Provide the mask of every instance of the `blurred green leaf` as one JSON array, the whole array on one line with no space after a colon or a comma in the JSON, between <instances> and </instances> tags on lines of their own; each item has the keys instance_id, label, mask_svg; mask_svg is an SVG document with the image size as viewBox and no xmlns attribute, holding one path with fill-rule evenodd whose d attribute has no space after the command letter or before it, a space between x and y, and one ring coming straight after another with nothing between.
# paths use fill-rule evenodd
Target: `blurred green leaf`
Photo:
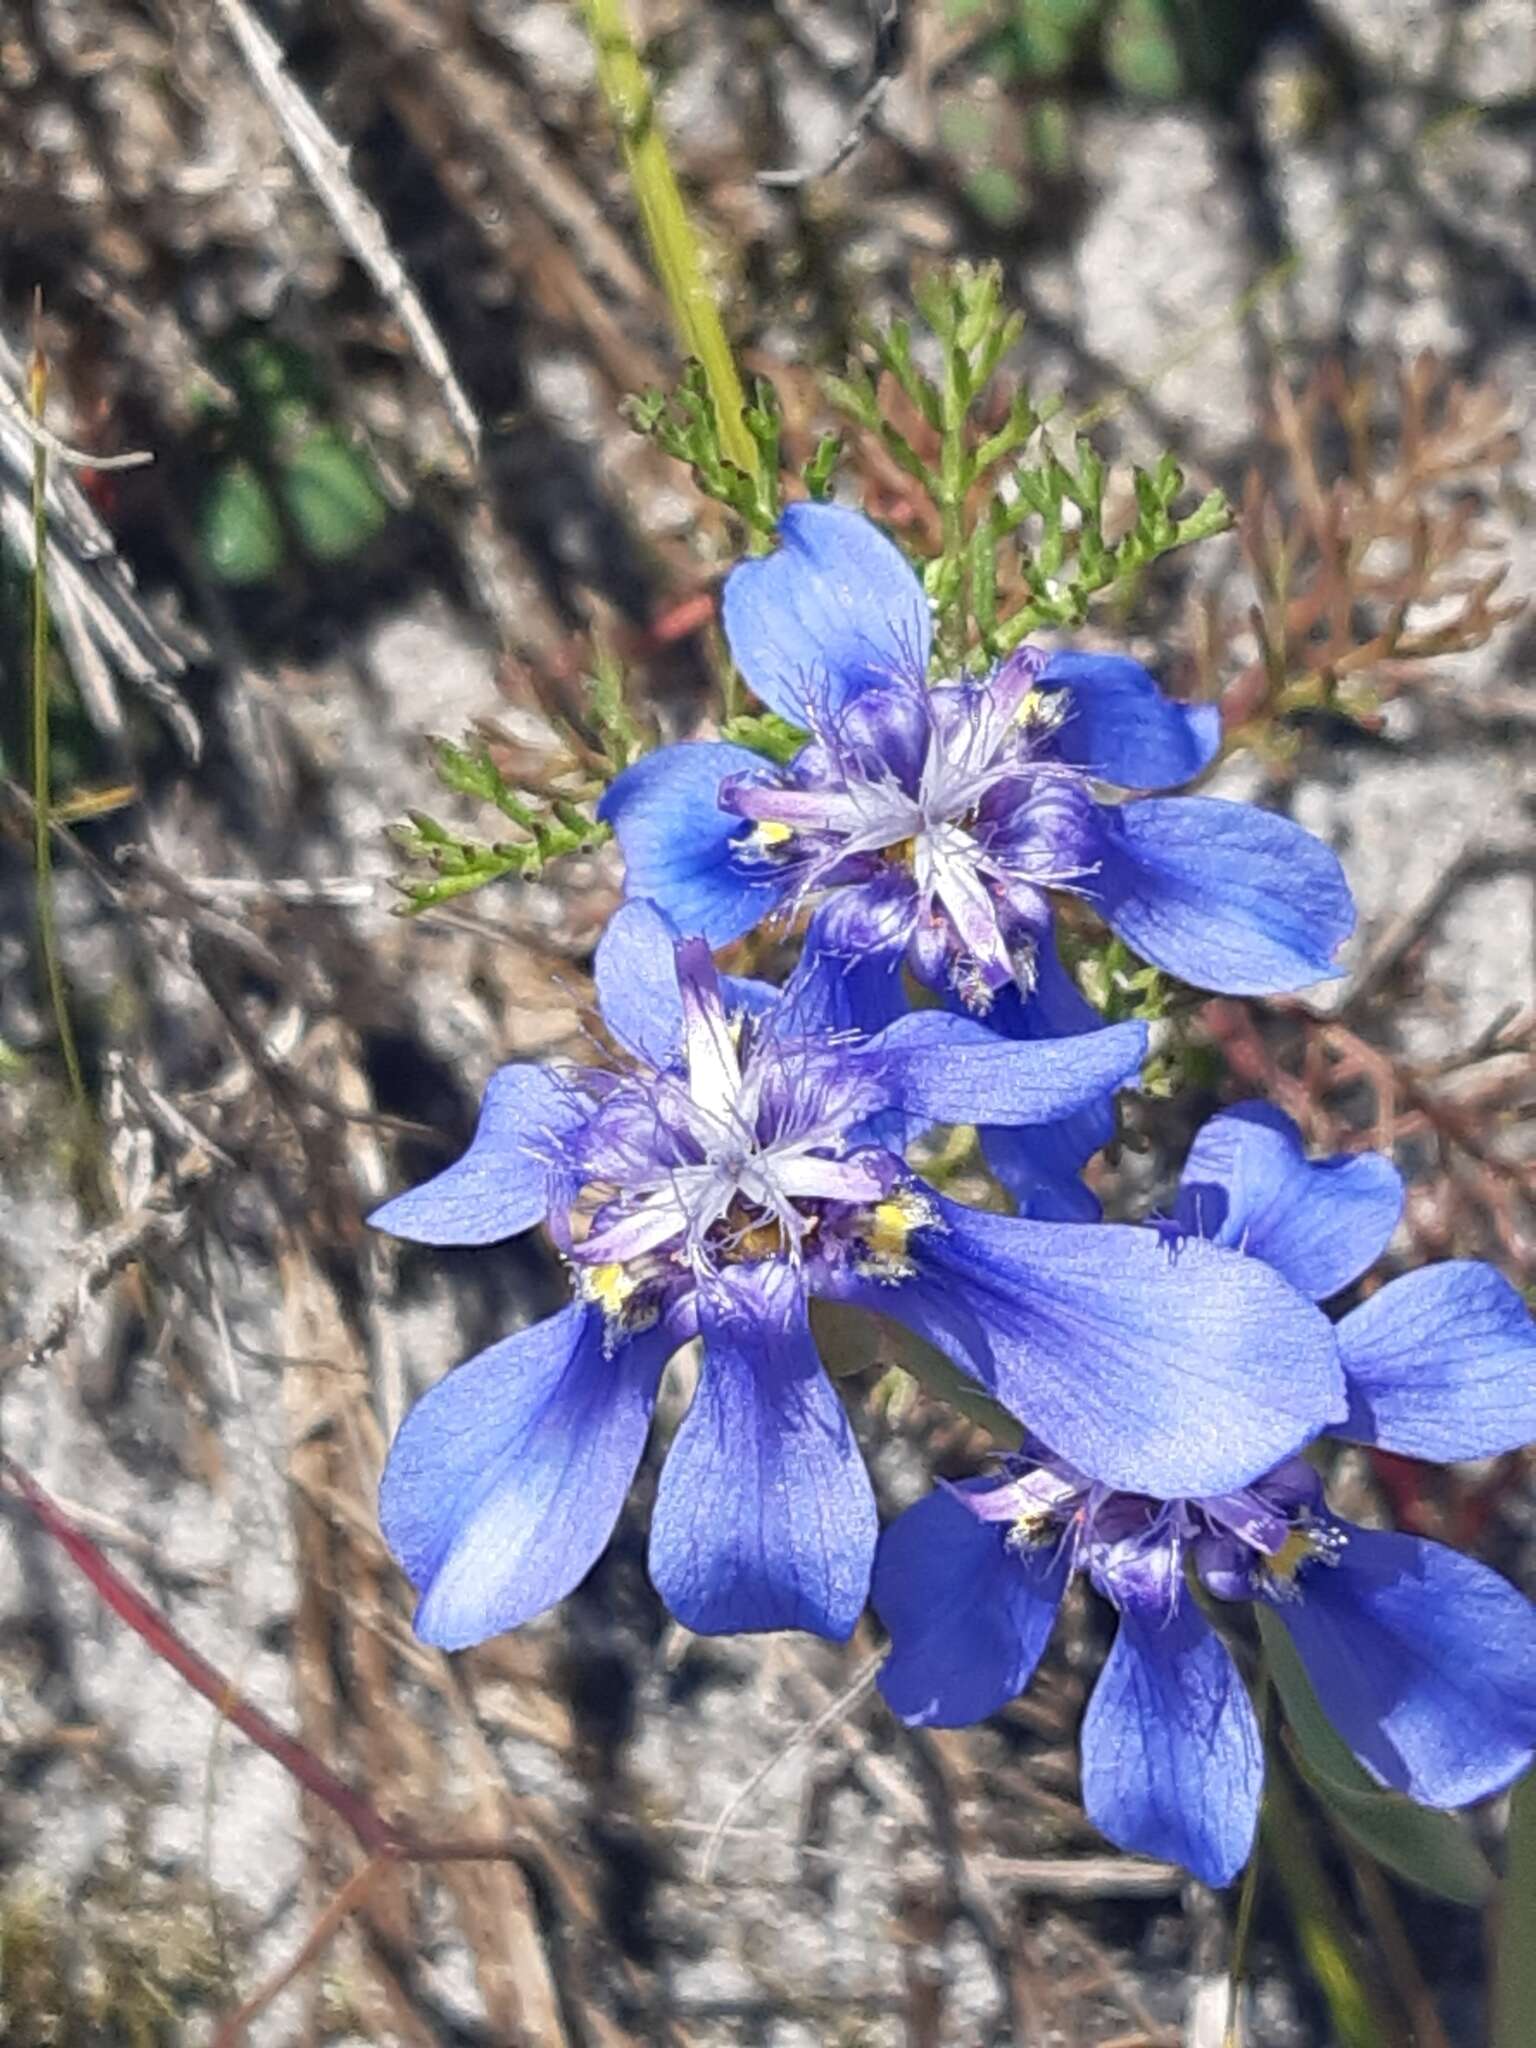
<instances>
[{"instance_id":1,"label":"blurred green leaf","mask_svg":"<svg viewBox=\"0 0 1536 2048\"><path fill-rule=\"evenodd\" d=\"M1494 2002L1493 2048L1529 2048L1536 2011L1536 1775L1533 1771L1518 1784L1512 1796L1506 1850L1506 1872L1501 1889Z\"/></svg>"},{"instance_id":2,"label":"blurred green leaf","mask_svg":"<svg viewBox=\"0 0 1536 2048\"><path fill-rule=\"evenodd\" d=\"M1006 227L1018 224L1027 210L1027 195L1021 182L1012 172L1000 165L988 165L971 172L964 180L965 196L978 213L992 226Z\"/></svg>"},{"instance_id":3,"label":"blurred green leaf","mask_svg":"<svg viewBox=\"0 0 1536 2048\"><path fill-rule=\"evenodd\" d=\"M1261 1602L1255 1608L1266 1660L1289 1725L1296 1762L1309 1787L1350 1836L1388 1869L1426 1891L1469 1907L1482 1906L1493 1892L1494 1876L1461 1816L1420 1806L1400 1794L1383 1789L1369 1777L1324 1715L1300 1657L1278 1614Z\"/></svg>"},{"instance_id":4,"label":"blurred green leaf","mask_svg":"<svg viewBox=\"0 0 1536 2048\"><path fill-rule=\"evenodd\" d=\"M871 1311L823 1298L810 1302L810 1324L827 1372L835 1379L877 1367L902 1371L973 1423L987 1430L1003 1448L1017 1448L1022 1438L1018 1421L957 1369L949 1359L902 1324Z\"/></svg>"},{"instance_id":5,"label":"blurred green leaf","mask_svg":"<svg viewBox=\"0 0 1536 2048\"><path fill-rule=\"evenodd\" d=\"M1119 0L1106 25L1104 37L1104 62L1111 77L1129 96L1167 101L1182 96L1189 84L1173 22L1164 0Z\"/></svg>"},{"instance_id":6,"label":"blurred green leaf","mask_svg":"<svg viewBox=\"0 0 1536 2048\"><path fill-rule=\"evenodd\" d=\"M1261 1819L1261 1845L1283 1892L1297 1946L1328 2010L1328 2039L1339 2048L1388 2048L1397 2038L1380 1993L1368 1971L1343 1900L1335 1890L1312 1837L1308 1819L1295 1795L1285 1757L1271 1742Z\"/></svg>"},{"instance_id":7,"label":"blurred green leaf","mask_svg":"<svg viewBox=\"0 0 1536 2048\"><path fill-rule=\"evenodd\" d=\"M277 573L286 555L281 524L271 493L250 462L243 457L225 462L216 472L203 497L198 516L198 536L203 557L211 574L226 585L241 586L267 581Z\"/></svg>"},{"instance_id":8,"label":"blurred green leaf","mask_svg":"<svg viewBox=\"0 0 1536 2048\"><path fill-rule=\"evenodd\" d=\"M278 468L278 487L286 510L307 552L322 564L344 561L358 553L386 525L390 511L372 476L370 464L335 427L321 427L310 433Z\"/></svg>"}]
</instances>

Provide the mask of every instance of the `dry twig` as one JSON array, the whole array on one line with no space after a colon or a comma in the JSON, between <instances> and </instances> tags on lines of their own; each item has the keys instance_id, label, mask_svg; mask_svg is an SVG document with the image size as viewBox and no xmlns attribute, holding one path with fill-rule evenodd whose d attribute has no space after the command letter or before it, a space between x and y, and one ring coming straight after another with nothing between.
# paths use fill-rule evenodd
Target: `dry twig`
<instances>
[{"instance_id":1,"label":"dry twig","mask_svg":"<svg viewBox=\"0 0 1536 2048\"><path fill-rule=\"evenodd\" d=\"M287 73L279 46L240 0L215 0L216 6L256 86L296 158L347 245L397 315L422 364L437 385L448 414L473 460L478 461L483 437L480 422L455 373L446 348L424 304L394 250L379 212L352 182L345 152Z\"/></svg>"}]
</instances>

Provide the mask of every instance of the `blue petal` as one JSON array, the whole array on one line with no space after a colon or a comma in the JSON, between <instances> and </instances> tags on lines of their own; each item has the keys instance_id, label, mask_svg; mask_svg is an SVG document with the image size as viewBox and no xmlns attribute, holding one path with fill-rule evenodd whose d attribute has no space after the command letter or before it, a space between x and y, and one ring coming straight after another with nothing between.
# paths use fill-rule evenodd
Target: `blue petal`
<instances>
[{"instance_id":1,"label":"blue petal","mask_svg":"<svg viewBox=\"0 0 1536 2048\"><path fill-rule=\"evenodd\" d=\"M596 949L594 972L598 1007L608 1028L628 1049L655 1067L663 1067L678 1054L682 1039L682 1008L678 989L675 950L678 934L676 925L650 901L632 899L619 907L610 920Z\"/></svg>"},{"instance_id":2,"label":"blue petal","mask_svg":"<svg viewBox=\"0 0 1536 2048\"><path fill-rule=\"evenodd\" d=\"M1494 1571L1440 1545L1407 1535L1346 1528L1347 1542L1335 1565L1312 1562L1298 1574L1293 1597L1275 1604L1296 1645L1324 1711L1363 1764L1384 1784L1432 1807L1455 1807L1490 1796L1526 1770L1536 1752L1536 1608Z\"/></svg>"},{"instance_id":3,"label":"blue petal","mask_svg":"<svg viewBox=\"0 0 1536 2048\"><path fill-rule=\"evenodd\" d=\"M1081 1734L1083 1801L1089 1817L1109 1839L1125 1850L1180 1863L1207 1885L1222 1886L1232 1883L1251 1853L1263 1782L1263 1746L1249 1696L1226 1648L1189 1598L1183 1597L1169 1614L1123 1613L1112 1649L1087 1707Z\"/></svg>"},{"instance_id":4,"label":"blue petal","mask_svg":"<svg viewBox=\"0 0 1536 2048\"><path fill-rule=\"evenodd\" d=\"M1041 690L1062 689L1069 698L1066 718L1054 738L1056 756L1121 787L1135 790L1175 788L1193 779L1215 758L1221 743L1221 716L1215 705L1189 706L1167 699L1151 673L1129 657L1055 651L1049 657L1039 683Z\"/></svg>"},{"instance_id":5,"label":"blue petal","mask_svg":"<svg viewBox=\"0 0 1536 2048\"><path fill-rule=\"evenodd\" d=\"M1403 1197L1400 1177L1388 1158L1373 1153L1308 1161L1298 1127L1283 1112L1267 1104L1250 1101L1215 1116L1196 1135L1181 1178L1175 1219L1186 1231L1266 1261L1312 1299L1323 1301L1358 1278L1384 1251L1400 1216Z\"/></svg>"},{"instance_id":6,"label":"blue petal","mask_svg":"<svg viewBox=\"0 0 1536 2048\"><path fill-rule=\"evenodd\" d=\"M424 1244L481 1246L501 1241L541 1221L548 1211L548 1171L592 1113L592 1107L568 1079L545 1067L518 1063L499 1069L488 1083L471 1146L454 1165L414 1189L393 1198L371 1214L368 1223L395 1236Z\"/></svg>"},{"instance_id":7,"label":"blue petal","mask_svg":"<svg viewBox=\"0 0 1536 2048\"><path fill-rule=\"evenodd\" d=\"M1171 1253L1152 1230L1116 1225L1081 1226L1003 1217L934 1198L935 1222L913 1231L906 1246L912 1277L888 1282L854 1270L818 1272L816 1287L904 1322L957 1362L1052 1449L1106 1486L1168 1499L1234 1491L1270 1469L1344 1412L1343 1385L1331 1326L1318 1310L1260 1262L1192 1240Z\"/></svg>"},{"instance_id":8,"label":"blue petal","mask_svg":"<svg viewBox=\"0 0 1536 2048\"><path fill-rule=\"evenodd\" d=\"M886 1528L879 1541L871 1590L874 1606L891 1639L891 1651L877 1682L886 1702L908 1725L961 1726L989 1717L1026 1688L1046 1646L1069 1575L1066 1547L1054 1544L1024 1551L1009 1549L1004 1525L981 1520L942 1487L923 1498Z\"/></svg>"},{"instance_id":9,"label":"blue petal","mask_svg":"<svg viewBox=\"0 0 1536 2048\"><path fill-rule=\"evenodd\" d=\"M1114 1091L1110 1089L1068 1117L1024 1129L983 1128L980 1133L984 1154L994 1174L1014 1198L1021 1213L1044 1220L1092 1222L1098 1218L1101 1205L1079 1177L1083 1165L1114 1138L1115 1126ZM1011 988L1001 990L986 1018L991 1028L1030 1043L1091 1034L1102 1027L1102 1021L1060 962L1052 929L1047 925L1037 944L1035 985L1027 999Z\"/></svg>"},{"instance_id":10,"label":"blue petal","mask_svg":"<svg viewBox=\"0 0 1536 2048\"><path fill-rule=\"evenodd\" d=\"M1536 1325L1516 1289L1492 1267L1479 1262L1453 1261L1418 1270L1389 1283L1339 1323L1337 1333L1351 1403L1348 1421L1337 1433L1407 1456L1445 1462L1493 1456L1536 1440Z\"/></svg>"},{"instance_id":11,"label":"blue petal","mask_svg":"<svg viewBox=\"0 0 1536 2048\"><path fill-rule=\"evenodd\" d=\"M907 1010L902 974L906 941L903 931L892 946L851 949L839 942L840 907L853 891L841 891L813 914L805 934L800 959L785 985L783 1008L776 1029L780 1037L877 1032Z\"/></svg>"},{"instance_id":12,"label":"blue petal","mask_svg":"<svg viewBox=\"0 0 1536 2048\"><path fill-rule=\"evenodd\" d=\"M1134 803L1117 812L1106 808L1103 862L1099 877L1082 888L1117 932L1146 960L1198 988L1236 994L1269 994L1293 990L1337 975L1333 954L1354 927L1354 905L1339 862L1323 842L1289 819L1241 803L1199 798L1170 798Z\"/></svg>"},{"instance_id":13,"label":"blue petal","mask_svg":"<svg viewBox=\"0 0 1536 2048\"><path fill-rule=\"evenodd\" d=\"M728 778L749 773L761 777L772 771L761 755L724 742L687 742L659 749L626 769L606 790L597 807L599 819L612 825L626 864L625 894L652 900L685 935L702 935L714 946L725 946L771 914L794 884L794 875L741 857L731 843L749 829L742 818L719 807L719 787Z\"/></svg>"},{"instance_id":14,"label":"blue petal","mask_svg":"<svg viewBox=\"0 0 1536 2048\"><path fill-rule=\"evenodd\" d=\"M909 1114L935 1123L1016 1126L1046 1124L1093 1104L1138 1073L1146 1052L1147 1027L1133 1021L1066 1038L1026 1041L1005 1037L977 1020L946 1011L927 1010L903 1016L869 1043L868 1057L878 1058L890 1077L894 1101Z\"/></svg>"},{"instance_id":15,"label":"blue petal","mask_svg":"<svg viewBox=\"0 0 1536 2048\"><path fill-rule=\"evenodd\" d=\"M610 920L596 950L594 969L598 1006L606 1024L624 1046L654 1067L661 1069L680 1054L684 1034L676 955L679 936L671 920L650 901L633 899L621 905ZM756 1015L778 1006L780 991L760 981L738 977L718 977L728 1009Z\"/></svg>"},{"instance_id":16,"label":"blue petal","mask_svg":"<svg viewBox=\"0 0 1536 2048\"><path fill-rule=\"evenodd\" d=\"M493 1346L449 1374L413 1408L396 1437L381 1483L380 1520L390 1548L422 1596L415 1623L420 1638L444 1649L459 1649L520 1625L564 1597L584 1577L607 1543L643 1451L661 1368L677 1340L659 1328L627 1341L605 1357L603 1317L588 1305L576 1305Z\"/></svg>"},{"instance_id":17,"label":"blue petal","mask_svg":"<svg viewBox=\"0 0 1536 2048\"><path fill-rule=\"evenodd\" d=\"M800 1628L839 1640L849 1636L866 1602L878 1522L871 1486L843 1405L824 1372L810 1333L800 1279L781 1261L728 1268L700 1292L703 1357L697 1389L663 1467L651 1527L650 1572L659 1592L676 1619L699 1634Z\"/></svg>"},{"instance_id":18,"label":"blue petal","mask_svg":"<svg viewBox=\"0 0 1536 2048\"><path fill-rule=\"evenodd\" d=\"M817 723L822 713L834 713L865 685L892 677L921 682L926 675L932 632L928 605L918 580L899 549L863 516L840 507L800 503L787 508L779 524L780 547L772 554L742 563L728 576L723 593L723 627L737 668L758 698L779 715L801 724Z\"/></svg>"}]
</instances>

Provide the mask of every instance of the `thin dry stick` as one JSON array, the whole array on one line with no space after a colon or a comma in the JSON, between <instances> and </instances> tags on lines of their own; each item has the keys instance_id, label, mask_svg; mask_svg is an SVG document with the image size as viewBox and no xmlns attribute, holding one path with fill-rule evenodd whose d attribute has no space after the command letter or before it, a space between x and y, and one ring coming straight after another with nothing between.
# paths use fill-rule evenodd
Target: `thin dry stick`
<instances>
[{"instance_id":1,"label":"thin dry stick","mask_svg":"<svg viewBox=\"0 0 1536 2048\"><path fill-rule=\"evenodd\" d=\"M881 1664L885 1661L886 1651L881 1650L862 1665L849 1685L816 1716L768 1759L729 1800L716 1818L704 1846L699 1868L699 1882L710 1883L725 1835L738 1812L748 1803L779 1765L815 1739L848 1710L868 1691Z\"/></svg>"},{"instance_id":2,"label":"thin dry stick","mask_svg":"<svg viewBox=\"0 0 1536 2048\"><path fill-rule=\"evenodd\" d=\"M0 375L0 402L14 417L18 425L32 443L63 465L105 472L133 469L153 463L155 456L151 451L133 451L107 455L75 448L63 440L32 414Z\"/></svg>"},{"instance_id":3,"label":"thin dry stick","mask_svg":"<svg viewBox=\"0 0 1536 2048\"><path fill-rule=\"evenodd\" d=\"M351 181L345 152L287 73L279 46L240 0L215 0L216 8L288 144L347 245L399 318L421 363L435 381L455 427L473 459L478 462L482 441L481 424L453 369L445 344L393 247L379 212Z\"/></svg>"},{"instance_id":4,"label":"thin dry stick","mask_svg":"<svg viewBox=\"0 0 1536 2048\"><path fill-rule=\"evenodd\" d=\"M295 1956L222 2022L212 2040L211 2048L236 2048L246 2037L250 2024L293 1982L327 1945L353 1911L360 1906L380 1873L388 1867L389 1859L376 1854L357 1869L330 1901Z\"/></svg>"},{"instance_id":5,"label":"thin dry stick","mask_svg":"<svg viewBox=\"0 0 1536 2048\"><path fill-rule=\"evenodd\" d=\"M845 133L828 155L807 165L759 172L756 183L773 189L795 189L831 175L851 158L863 142L895 77L899 74L906 52L906 27L902 0L872 0L871 9L874 47L868 83L856 105Z\"/></svg>"}]
</instances>

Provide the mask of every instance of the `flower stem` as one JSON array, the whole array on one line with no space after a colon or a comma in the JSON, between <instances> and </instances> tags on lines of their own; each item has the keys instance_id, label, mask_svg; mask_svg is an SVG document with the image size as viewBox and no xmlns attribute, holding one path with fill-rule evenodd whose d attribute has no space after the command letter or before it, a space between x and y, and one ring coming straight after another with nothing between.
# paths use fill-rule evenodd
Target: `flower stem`
<instances>
[{"instance_id":1,"label":"flower stem","mask_svg":"<svg viewBox=\"0 0 1536 2048\"><path fill-rule=\"evenodd\" d=\"M1260 1836L1271 1868L1284 1895L1300 1951L1328 2009L1333 2031L1341 2048L1385 2048L1393 2034L1376 1994L1363 1974L1347 1931L1347 1915L1315 1847L1306 1817L1298 1801L1278 1743L1270 1745Z\"/></svg>"},{"instance_id":2,"label":"flower stem","mask_svg":"<svg viewBox=\"0 0 1536 2048\"><path fill-rule=\"evenodd\" d=\"M703 265L698 238L681 193L656 112L650 82L636 50L622 0L582 0L601 85L615 122L657 275L667 298L682 349L702 365L718 420L721 445L729 459L751 476L758 471L757 449L744 423L745 400L735 363Z\"/></svg>"},{"instance_id":3,"label":"flower stem","mask_svg":"<svg viewBox=\"0 0 1536 2048\"><path fill-rule=\"evenodd\" d=\"M1506 1872L1501 1890L1494 2002L1493 2048L1525 2048L1531 2037L1532 2014L1536 2012L1536 1772L1529 1773L1516 1787L1511 1800L1506 1847Z\"/></svg>"},{"instance_id":4,"label":"flower stem","mask_svg":"<svg viewBox=\"0 0 1536 2048\"><path fill-rule=\"evenodd\" d=\"M1229 1963L1227 2010L1221 2048L1241 2048L1242 2034L1241 2018L1243 1989L1250 1966L1250 1953L1259 1892L1262 1862L1263 1834L1256 1836L1242 1883ZM1274 1693L1266 1667L1261 1666L1255 1701L1263 1745L1267 1752L1273 1740Z\"/></svg>"}]
</instances>

